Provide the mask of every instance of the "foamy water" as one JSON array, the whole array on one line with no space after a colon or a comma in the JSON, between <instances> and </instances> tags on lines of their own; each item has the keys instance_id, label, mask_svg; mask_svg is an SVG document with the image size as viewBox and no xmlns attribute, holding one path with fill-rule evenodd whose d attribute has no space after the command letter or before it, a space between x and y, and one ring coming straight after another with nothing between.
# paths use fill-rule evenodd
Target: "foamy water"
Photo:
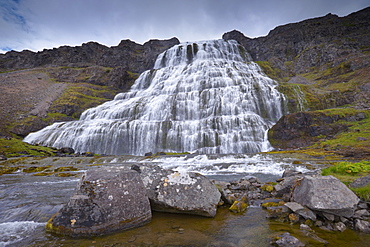
<instances>
[{"instance_id":1,"label":"foamy water","mask_svg":"<svg viewBox=\"0 0 370 247\"><path fill-rule=\"evenodd\" d=\"M28 236L32 236L36 231L38 231L42 230L45 226L45 222L23 221L18 221L14 222L10 222L0 223L0 247L11 246L16 243Z\"/></svg>"}]
</instances>

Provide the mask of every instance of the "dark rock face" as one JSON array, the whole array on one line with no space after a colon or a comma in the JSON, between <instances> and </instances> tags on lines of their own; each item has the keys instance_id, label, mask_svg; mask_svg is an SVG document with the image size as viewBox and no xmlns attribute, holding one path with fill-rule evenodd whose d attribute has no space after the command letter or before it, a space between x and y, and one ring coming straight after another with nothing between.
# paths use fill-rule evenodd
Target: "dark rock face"
<instances>
[{"instance_id":1,"label":"dark rock face","mask_svg":"<svg viewBox=\"0 0 370 247\"><path fill-rule=\"evenodd\" d=\"M293 201L308 207L309 209L322 212L326 212L332 214L349 218L353 216L356 207L359 202L359 198L341 182L336 178L332 176L320 176L316 177L306 176L295 186L293 193Z\"/></svg>"},{"instance_id":2,"label":"dark rock face","mask_svg":"<svg viewBox=\"0 0 370 247\"><path fill-rule=\"evenodd\" d=\"M73 236L79 236L102 235L121 230L137 227L148 223L151 219L151 211L145 188L139 174L135 171L119 169L120 168L111 168L107 169L96 169L88 170L79 182L76 193L72 196L67 204L54 216L47 223L47 229L56 233Z\"/></svg>"},{"instance_id":3,"label":"dark rock face","mask_svg":"<svg viewBox=\"0 0 370 247\"><path fill-rule=\"evenodd\" d=\"M362 10L344 17L339 17L335 15L329 14L323 17L310 19L297 23L289 24L277 27L269 32L267 36L252 39L235 30L224 34L223 39L227 40L232 39L236 40L245 47L255 61L270 61L275 67L287 72L287 74L292 72L297 73L304 73L314 66L320 66L329 63L339 64L350 57L361 56L361 47L367 46L370 33L370 8L366 8ZM369 62L357 64L353 63L351 66L355 68L369 66ZM286 64L287 61L292 61L292 66Z\"/></svg>"},{"instance_id":4,"label":"dark rock face","mask_svg":"<svg viewBox=\"0 0 370 247\"><path fill-rule=\"evenodd\" d=\"M294 113L283 116L269 131L268 135L271 143L275 148L282 148L282 149L303 147L311 145L320 136L330 137L340 132L348 130L348 126L337 122L340 120L349 121L360 121L365 117L361 113L351 116L346 116L334 115L330 116L319 112L297 112L299 113Z\"/></svg>"},{"instance_id":5,"label":"dark rock face","mask_svg":"<svg viewBox=\"0 0 370 247\"><path fill-rule=\"evenodd\" d=\"M0 55L0 70L22 69L27 68L54 66L85 67L93 66L114 67L112 68L120 67L127 71L139 73L152 68L154 64L157 55L180 42L176 37L168 40L151 40L142 45L129 40L122 40L119 45L110 48L95 42L90 42L74 47L64 46L35 53L27 50L21 52L11 51Z\"/></svg>"}]
</instances>

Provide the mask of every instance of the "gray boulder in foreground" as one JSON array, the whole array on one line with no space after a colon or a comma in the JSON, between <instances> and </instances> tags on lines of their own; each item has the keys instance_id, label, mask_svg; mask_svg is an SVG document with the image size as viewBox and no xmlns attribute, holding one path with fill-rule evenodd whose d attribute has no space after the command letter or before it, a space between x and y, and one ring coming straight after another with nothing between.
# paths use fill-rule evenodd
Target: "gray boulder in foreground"
<instances>
[{"instance_id":1,"label":"gray boulder in foreground","mask_svg":"<svg viewBox=\"0 0 370 247\"><path fill-rule=\"evenodd\" d=\"M294 201L308 207L312 210L325 212L339 216L343 216L348 218L353 216L355 208L359 201L359 198L349 189L341 182L336 178L332 176L319 176L315 177L309 176L305 176L302 180L298 182L293 192L293 201Z\"/></svg>"},{"instance_id":2,"label":"gray boulder in foreground","mask_svg":"<svg viewBox=\"0 0 370 247\"><path fill-rule=\"evenodd\" d=\"M215 185L207 178L200 174L192 172L166 170L156 166L149 166L140 166L140 174L146 188L151 204L153 210L156 211L174 213L181 213L213 217L216 215L217 207L221 197L221 194Z\"/></svg>"},{"instance_id":3,"label":"gray boulder in foreground","mask_svg":"<svg viewBox=\"0 0 370 247\"><path fill-rule=\"evenodd\" d=\"M48 221L46 228L50 231L61 234L73 236L80 236L101 235L121 230L128 229L144 225L151 220L151 210L149 201L146 194L146 190L138 172L134 171L110 167L110 168L101 168L88 170L82 177L77 187L76 193L72 196L67 204L55 215Z\"/></svg>"}]
</instances>

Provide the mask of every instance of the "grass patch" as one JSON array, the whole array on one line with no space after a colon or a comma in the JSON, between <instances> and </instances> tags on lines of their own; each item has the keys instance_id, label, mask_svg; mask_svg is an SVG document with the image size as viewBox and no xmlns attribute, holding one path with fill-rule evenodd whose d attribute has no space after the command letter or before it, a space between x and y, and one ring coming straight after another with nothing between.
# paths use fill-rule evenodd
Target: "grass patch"
<instances>
[{"instance_id":1,"label":"grass patch","mask_svg":"<svg viewBox=\"0 0 370 247\"><path fill-rule=\"evenodd\" d=\"M369 184L364 187L358 188L351 188L352 191L360 198L365 201L369 202L370 200L370 184Z\"/></svg>"},{"instance_id":2,"label":"grass patch","mask_svg":"<svg viewBox=\"0 0 370 247\"><path fill-rule=\"evenodd\" d=\"M360 177L366 176L366 175L370 174L370 161L363 161L359 162L342 162L334 163L334 165L326 168L321 171L323 176L331 175L337 178L342 182L348 186L352 182ZM366 185L366 186L358 188L350 188L358 197L365 201L370 201L370 184Z\"/></svg>"},{"instance_id":3,"label":"grass patch","mask_svg":"<svg viewBox=\"0 0 370 247\"><path fill-rule=\"evenodd\" d=\"M329 167L322 170L322 175L326 176L327 175L337 175L354 176L357 178L362 175L362 176L367 175L370 171L370 161L363 161L356 163L351 162L347 162L343 161L345 162L340 162L335 164L335 165Z\"/></svg>"},{"instance_id":4,"label":"grass patch","mask_svg":"<svg viewBox=\"0 0 370 247\"><path fill-rule=\"evenodd\" d=\"M0 155L3 155L8 158L21 156L25 155L34 156L54 156L56 150L51 148L39 146L29 145L31 144L26 143L19 139L13 138L10 139L0 138Z\"/></svg>"},{"instance_id":5,"label":"grass patch","mask_svg":"<svg viewBox=\"0 0 370 247\"><path fill-rule=\"evenodd\" d=\"M325 114L330 115L336 115L340 118L345 116L348 117L353 116L359 113L359 112L363 112L365 117L362 121L345 121L341 120L336 123L340 124L344 124L349 126L348 131L340 133L334 136L334 138L321 141L317 143L312 146L314 148L324 148L328 150L337 150L345 148L359 148L363 150L370 149L370 111L357 111L353 109L350 108L346 109L340 109L342 110L335 109L325 110Z\"/></svg>"},{"instance_id":6,"label":"grass patch","mask_svg":"<svg viewBox=\"0 0 370 247\"><path fill-rule=\"evenodd\" d=\"M69 87L58 99L54 101L49 111L55 113L64 114L72 117L76 119L80 116L83 111L92 107L94 107L114 98L117 92L116 90L110 87L106 86L102 86L80 83Z\"/></svg>"}]
</instances>

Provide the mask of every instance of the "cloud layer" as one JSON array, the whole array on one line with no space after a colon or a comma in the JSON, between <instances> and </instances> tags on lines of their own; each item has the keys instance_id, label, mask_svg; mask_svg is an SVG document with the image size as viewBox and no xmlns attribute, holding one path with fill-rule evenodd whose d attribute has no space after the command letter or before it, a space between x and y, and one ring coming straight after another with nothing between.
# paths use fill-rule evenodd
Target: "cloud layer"
<instances>
[{"instance_id":1,"label":"cloud layer","mask_svg":"<svg viewBox=\"0 0 370 247\"><path fill-rule=\"evenodd\" d=\"M279 1L273 0L256 1L251 0L132 0L36 0L0 0L0 53L13 49L18 51L26 49L37 51L65 45L75 46L90 41L95 41L108 46L115 46L123 39L130 39L139 43L143 43L151 39L165 39L176 37L183 41L189 41L213 39L220 39L223 33L236 29L251 37L266 36L269 31L277 26L331 13L344 16L364 8L370 5L370 0L283 0Z\"/></svg>"}]
</instances>

